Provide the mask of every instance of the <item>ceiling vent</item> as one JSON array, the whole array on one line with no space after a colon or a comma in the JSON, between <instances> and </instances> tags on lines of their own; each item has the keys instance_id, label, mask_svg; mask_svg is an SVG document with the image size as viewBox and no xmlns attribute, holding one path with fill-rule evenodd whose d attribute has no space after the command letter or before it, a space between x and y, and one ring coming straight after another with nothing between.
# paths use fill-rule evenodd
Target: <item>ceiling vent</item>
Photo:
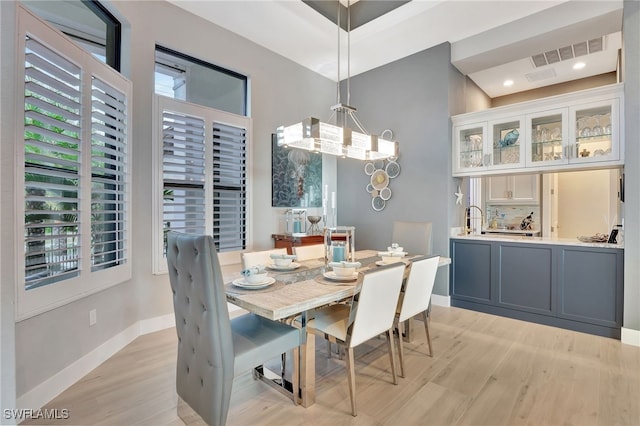
<instances>
[{"instance_id":1,"label":"ceiling vent","mask_svg":"<svg viewBox=\"0 0 640 426\"><path fill-rule=\"evenodd\" d=\"M525 74L526 79L531 83L551 78L556 77L556 73L554 69L552 68L548 68L548 69L537 71L530 73Z\"/></svg>"},{"instance_id":2,"label":"ceiling vent","mask_svg":"<svg viewBox=\"0 0 640 426\"><path fill-rule=\"evenodd\" d=\"M577 43L531 56L531 61L536 68L547 65L571 59L593 53L603 51L604 47L604 36L602 36L597 38Z\"/></svg>"}]
</instances>

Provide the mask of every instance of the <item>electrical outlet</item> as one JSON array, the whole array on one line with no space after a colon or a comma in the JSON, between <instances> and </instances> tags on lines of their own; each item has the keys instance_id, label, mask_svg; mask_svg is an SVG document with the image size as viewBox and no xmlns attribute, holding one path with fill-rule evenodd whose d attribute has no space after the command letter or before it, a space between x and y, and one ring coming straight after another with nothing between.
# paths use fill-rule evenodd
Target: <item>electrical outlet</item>
<instances>
[{"instance_id":1,"label":"electrical outlet","mask_svg":"<svg viewBox=\"0 0 640 426\"><path fill-rule=\"evenodd\" d=\"M96 309L93 309L89 311L89 325L92 326L96 324L97 320L97 313Z\"/></svg>"}]
</instances>

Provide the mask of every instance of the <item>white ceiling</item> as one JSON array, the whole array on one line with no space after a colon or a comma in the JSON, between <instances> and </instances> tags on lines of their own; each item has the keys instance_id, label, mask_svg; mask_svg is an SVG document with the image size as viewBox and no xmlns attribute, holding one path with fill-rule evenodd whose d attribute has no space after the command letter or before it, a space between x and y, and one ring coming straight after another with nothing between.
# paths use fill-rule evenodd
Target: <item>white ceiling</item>
<instances>
[{"instance_id":1,"label":"white ceiling","mask_svg":"<svg viewBox=\"0 0 640 426\"><path fill-rule=\"evenodd\" d=\"M495 1L473 0L413 0L372 21L352 30L350 36L350 57L347 56L347 34L341 30L341 80L347 77L347 63L353 76L445 42L452 44L452 62L463 74L467 75L491 97L495 97L616 70L618 50L621 44L622 0L511 0ZM174 4L269 49L335 81L338 76L338 31L336 25L299 0L215 1L168 0ZM572 69L575 59L535 68L530 56L595 38L604 36L605 51L580 57L586 65L580 72ZM503 86L504 79L513 79L514 85L508 88Z\"/></svg>"}]
</instances>

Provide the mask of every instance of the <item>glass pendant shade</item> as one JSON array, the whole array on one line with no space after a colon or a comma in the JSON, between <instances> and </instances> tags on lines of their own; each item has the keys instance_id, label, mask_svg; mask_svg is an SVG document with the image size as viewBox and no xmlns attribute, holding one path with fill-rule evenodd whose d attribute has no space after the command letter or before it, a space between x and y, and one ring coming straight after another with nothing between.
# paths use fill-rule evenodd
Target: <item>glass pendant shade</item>
<instances>
[{"instance_id":1,"label":"glass pendant shade","mask_svg":"<svg viewBox=\"0 0 640 426\"><path fill-rule=\"evenodd\" d=\"M340 56L338 48L338 103L330 108L339 118L342 126L326 123L312 117L307 118L300 122L287 126L281 126L277 128L277 146L296 148L366 161L398 157L398 147L397 142L388 140L376 135L369 135L355 115L356 108L340 102ZM346 125L348 117L352 120L361 132L353 131ZM340 38L340 27L338 23L338 42ZM347 75L347 92L349 85L349 75ZM350 23L347 30L348 38L350 34ZM347 10L349 14L349 1L347 1Z\"/></svg>"},{"instance_id":2,"label":"glass pendant shade","mask_svg":"<svg viewBox=\"0 0 640 426\"><path fill-rule=\"evenodd\" d=\"M309 117L298 123L288 126L280 126L277 130L277 142L278 146L297 148L318 152L341 156L343 155L345 143L348 144L351 138L351 129L338 126L323 122L313 117Z\"/></svg>"},{"instance_id":3,"label":"glass pendant shade","mask_svg":"<svg viewBox=\"0 0 640 426\"><path fill-rule=\"evenodd\" d=\"M309 117L298 123L287 126L281 126L277 128L277 142L278 146L295 148L367 161L394 157L398 157L398 150L397 143L377 136L354 131L347 127L342 127L323 122L313 117Z\"/></svg>"}]
</instances>

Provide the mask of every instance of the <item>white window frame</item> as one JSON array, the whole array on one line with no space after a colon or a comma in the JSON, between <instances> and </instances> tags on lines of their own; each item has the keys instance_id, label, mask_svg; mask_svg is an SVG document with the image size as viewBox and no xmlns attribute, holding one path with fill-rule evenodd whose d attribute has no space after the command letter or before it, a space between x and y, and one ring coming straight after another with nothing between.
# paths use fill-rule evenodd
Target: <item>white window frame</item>
<instances>
[{"instance_id":1,"label":"white window frame","mask_svg":"<svg viewBox=\"0 0 640 426\"><path fill-rule=\"evenodd\" d=\"M16 217L15 244L16 253L21 253L15 266L16 286L16 319L21 320L58 307L131 279L131 145L131 106L130 102L132 90L131 82L78 46L66 36L20 5L16 8L18 27L18 35L16 49L18 80L16 86L16 111L24 111L24 89L25 39L27 35L80 67L82 71L81 89L83 98L81 115L82 125L81 140L83 144L81 166L79 177L86 181L81 185L80 200L80 223L87 228L79 230L82 236L79 272L78 276L39 287L26 290L25 283L25 257L24 253L25 205L24 190L25 186L24 143L24 113L16 114L15 133L15 144L16 178L16 192L15 213ZM125 139L128 146L125 176L125 258L122 264L93 272L91 266L91 244L90 240L91 208L91 117L92 113L91 100L92 77L99 79L121 92L126 98L127 110Z\"/></svg>"},{"instance_id":2,"label":"white window frame","mask_svg":"<svg viewBox=\"0 0 640 426\"><path fill-rule=\"evenodd\" d=\"M213 195L212 123L218 123L246 129L247 162L246 167L246 212L245 226L246 232L245 247L251 247L252 224L251 215L252 209L250 196L252 184L251 172L252 122L250 117L235 114L159 95L154 95L153 122L153 181L153 235L152 244L153 248L152 265L153 274L164 274L168 272L166 259L164 255L164 236L163 209L164 203L163 190L164 186L163 175L163 124L162 115L165 110L176 111L204 119L205 125L205 192L206 202L205 206L206 224L205 232L209 235L213 235L213 204L210 199ZM218 253L221 264L227 264L238 263L242 250Z\"/></svg>"}]
</instances>

